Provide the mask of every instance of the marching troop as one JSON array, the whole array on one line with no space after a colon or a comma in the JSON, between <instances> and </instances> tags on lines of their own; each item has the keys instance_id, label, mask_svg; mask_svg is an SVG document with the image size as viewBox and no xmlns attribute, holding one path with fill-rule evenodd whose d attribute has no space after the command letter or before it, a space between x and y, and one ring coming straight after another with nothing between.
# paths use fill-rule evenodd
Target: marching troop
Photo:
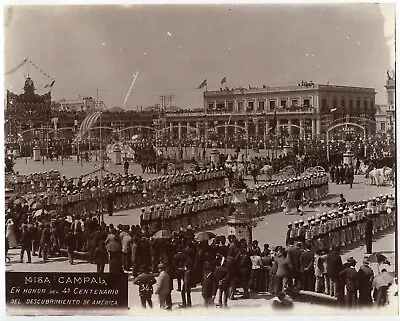
<instances>
[{"instance_id":1,"label":"marching troop","mask_svg":"<svg viewBox=\"0 0 400 321\"><path fill-rule=\"evenodd\" d=\"M223 188L213 190L209 193L201 195L193 196L172 202L165 203L157 206L152 206L148 209L142 207L140 225L148 228L150 233L154 233L161 229L166 229L172 231L178 231L189 226L194 229L199 229L217 224L222 222L232 213L230 205L234 196L234 191ZM324 173L317 173L312 175L271 182L249 188L243 191L246 195L246 199L254 199L255 195L258 201L255 203L254 214L256 216L281 209L283 201L287 198L293 197L293 192L297 190L301 191L303 197L306 201L319 199L327 195L328 191L328 176Z\"/></svg>"},{"instance_id":2,"label":"marching troop","mask_svg":"<svg viewBox=\"0 0 400 321\"><path fill-rule=\"evenodd\" d=\"M82 176L77 179L68 179L61 177L59 172L53 171L28 175L15 175L12 185L19 196L28 198L31 204L39 203L41 207L57 211L66 215L98 215L108 212L111 216L115 210L121 210L154 204L166 201L169 195L179 194L188 191L207 191L211 189L223 187L225 182L225 173L223 169L209 169L196 172L185 172L180 174L163 176L145 180L140 176L107 173L103 178L103 186L101 186L99 177L86 178Z\"/></svg>"},{"instance_id":3,"label":"marching troop","mask_svg":"<svg viewBox=\"0 0 400 321\"><path fill-rule=\"evenodd\" d=\"M288 228L286 241L287 245L291 241L306 243L312 244L316 251L321 250L332 249L336 247L343 247L364 238L368 238L368 233L376 233L393 225L395 221L395 201L394 194L384 195L367 200L363 200L347 206L344 204L336 210L318 214L307 219L306 221L300 220L288 224ZM372 220L373 229L369 232L367 228L367 220Z\"/></svg>"}]
</instances>

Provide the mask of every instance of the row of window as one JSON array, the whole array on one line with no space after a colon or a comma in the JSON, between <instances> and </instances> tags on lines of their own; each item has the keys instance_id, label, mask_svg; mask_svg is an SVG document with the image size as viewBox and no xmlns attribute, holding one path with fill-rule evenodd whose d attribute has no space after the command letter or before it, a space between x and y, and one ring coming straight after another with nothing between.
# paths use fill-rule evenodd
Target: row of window
<instances>
[{"instance_id":1,"label":"row of window","mask_svg":"<svg viewBox=\"0 0 400 321\"><path fill-rule=\"evenodd\" d=\"M293 108L299 107L309 108L311 104L310 103L310 99L303 99L303 103L300 107L298 98L296 99L291 99L289 104L289 99L280 99L279 101L281 109L282 108L295 107ZM208 105L208 110L221 110L234 111L234 102L228 102L226 106L224 102L219 102L215 103L211 101ZM254 101L247 101L246 111L261 111L265 110L266 105L264 100L258 101L258 105L256 106ZM269 100L269 110L274 110L277 106L277 100ZM237 101L237 111L245 111L244 106L244 101Z\"/></svg>"},{"instance_id":2,"label":"row of window","mask_svg":"<svg viewBox=\"0 0 400 321\"><path fill-rule=\"evenodd\" d=\"M330 108L338 108L338 100L333 98L332 102L332 106L329 106L328 103L327 99L323 98L321 102L321 106L322 110ZM348 105L347 106L350 110L354 108L354 103L353 99L349 99L348 101ZM361 106L361 101L362 100L358 99L355 102L355 108L360 110ZM346 108L346 103L345 99L341 99L340 102L340 108ZM370 109L372 110L376 107L375 106L374 100L371 100L369 104ZM363 102L363 106L364 110L368 110L368 102L369 101L365 100Z\"/></svg>"}]
</instances>

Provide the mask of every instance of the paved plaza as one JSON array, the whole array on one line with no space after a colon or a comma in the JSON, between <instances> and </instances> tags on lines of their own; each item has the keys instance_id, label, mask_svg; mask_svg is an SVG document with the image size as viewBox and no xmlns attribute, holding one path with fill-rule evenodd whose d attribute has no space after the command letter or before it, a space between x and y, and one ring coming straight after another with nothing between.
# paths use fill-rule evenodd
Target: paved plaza
<instances>
[{"instance_id":1,"label":"paved plaza","mask_svg":"<svg viewBox=\"0 0 400 321\"><path fill-rule=\"evenodd\" d=\"M48 263L44 263L34 256L31 264L19 263L19 251L13 248L10 252L11 262L6 264L6 271L35 271L50 272L54 271L61 272L96 272L96 266L77 259L75 265L69 265L66 258L51 258ZM272 247L285 243L287 224L301 218L297 215L286 215L282 212L274 212L263 217L254 229L253 238L259 241L261 247L266 242ZM341 192L348 201L359 200L394 192L393 187L380 187L365 185L363 176L357 174L352 190L346 185L329 184L329 196L323 201L330 202L337 201ZM27 165L21 158L17 163L15 169L21 173L32 172L40 172L51 169L59 170L64 175L72 177L95 169L94 164L84 162L82 166L74 161L66 161L62 167L60 162L45 162L45 164L29 160ZM395 264L395 237L394 228L374 237L373 252L384 252L391 263L388 269L393 271ZM250 299L229 301L230 308L243 307L252 308L255 314L265 313L263 309L270 304L272 296L267 293L260 293L251 297ZM112 217L104 215L105 223L110 224L139 224L140 208L116 212ZM345 260L352 255L358 262L357 269L366 253L364 244L358 243L342 253L342 259ZM129 299L130 313L141 313L132 308L140 306L137 286L133 285L131 276L129 276ZM193 309L199 308L204 304L201 295L201 288L197 287L192 291ZM320 212L329 211L329 208L310 208L306 207L302 219L305 220L309 217ZM180 293L174 290L172 294L173 302L175 313L188 313L176 307L181 303ZM208 229L214 233L227 235L227 226L222 226ZM122 172L122 166L110 165L109 170L115 172ZM129 170L134 173L141 174L140 166L132 165ZM297 305L307 307L308 303L300 303ZM155 295L152 300L157 304L158 300ZM329 309L324 308L323 313L329 313ZM253 184L249 177L246 183ZM207 310L202 310L201 314L207 314ZM241 309L239 313L249 314ZM143 175L149 177L155 175ZM376 273L376 267L372 266ZM106 273L109 267L106 266ZM335 309L335 314L339 311Z\"/></svg>"}]
</instances>

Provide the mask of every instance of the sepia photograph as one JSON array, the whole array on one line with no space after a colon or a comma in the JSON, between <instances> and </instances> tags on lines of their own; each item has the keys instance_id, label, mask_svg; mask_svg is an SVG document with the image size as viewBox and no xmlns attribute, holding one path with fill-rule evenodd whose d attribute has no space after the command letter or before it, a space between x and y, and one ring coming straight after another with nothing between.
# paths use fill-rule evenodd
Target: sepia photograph
<instances>
[{"instance_id":1,"label":"sepia photograph","mask_svg":"<svg viewBox=\"0 0 400 321\"><path fill-rule=\"evenodd\" d=\"M344 315L395 316L399 315L396 179L396 104L395 37L396 7L394 3L179 4L59 5L3 5L5 214L5 313L9 316L187 316Z\"/></svg>"}]
</instances>

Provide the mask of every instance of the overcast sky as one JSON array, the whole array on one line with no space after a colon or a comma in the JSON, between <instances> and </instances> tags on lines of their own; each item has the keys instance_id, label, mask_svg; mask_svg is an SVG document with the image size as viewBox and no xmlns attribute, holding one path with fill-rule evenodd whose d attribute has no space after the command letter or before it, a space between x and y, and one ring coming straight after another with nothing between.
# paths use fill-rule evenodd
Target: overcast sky
<instances>
[{"instance_id":1,"label":"overcast sky","mask_svg":"<svg viewBox=\"0 0 400 321\"><path fill-rule=\"evenodd\" d=\"M159 103L159 95L170 94L175 96L173 104L183 108L197 108L202 106L202 91L196 88L207 77L209 90L219 88L221 79L226 75L228 87L238 86L287 85L296 84L302 80L312 80L316 83L374 87L378 93L376 98L378 103L386 103L385 88L386 72L393 64L385 41L384 20L378 5L370 4L346 5L242 5L141 6L9 7L5 9L5 70L9 70L28 57L45 73L56 79L53 91L53 101L63 98L75 99L80 95L96 96L96 88L108 107L122 106L135 73L140 72L125 105L127 109ZM29 68L25 66L16 72L5 77L6 88L20 93ZM45 92L44 85L50 81L38 71L30 68L29 72L40 94Z\"/></svg>"}]
</instances>

